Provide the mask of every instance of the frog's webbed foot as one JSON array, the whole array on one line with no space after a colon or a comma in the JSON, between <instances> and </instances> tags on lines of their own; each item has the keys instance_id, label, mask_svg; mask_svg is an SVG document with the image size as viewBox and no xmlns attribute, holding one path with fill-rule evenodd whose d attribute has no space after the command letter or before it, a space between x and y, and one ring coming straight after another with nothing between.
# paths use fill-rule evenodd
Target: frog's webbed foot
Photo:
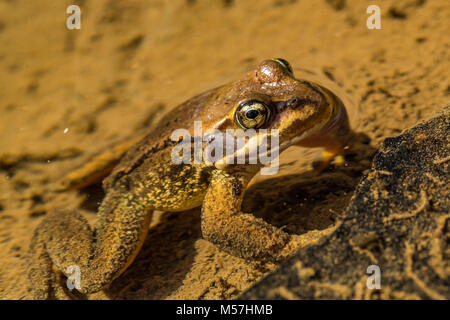
<instances>
[{"instance_id":1,"label":"frog's webbed foot","mask_svg":"<svg viewBox=\"0 0 450 320\"><path fill-rule=\"evenodd\" d=\"M138 205L132 197L123 197L111 212L101 216L103 228L94 232L90 227L86 219L78 211L66 211L54 212L47 214L34 233L31 243L29 253L28 277L33 295L36 299L68 298L70 294L66 283L60 279L55 271L62 272L71 282L76 290L84 294L100 291L122 273L133 260L140 248L146 236L151 217L152 211Z\"/></svg>"},{"instance_id":2,"label":"frog's webbed foot","mask_svg":"<svg viewBox=\"0 0 450 320\"><path fill-rule=\"evenodd\" d=\"M247 259L254 259L266 261L277 261L282 260L294 253L306 242L298 240L300 236L291 236L280 229L273 226L261 219L247 213L242 213L240 209L243 196L244 186L242 181L237 177L232 176L222 171L218 170L213 173L211 184L208 189L203 203L202 212L202 221L201 225L202 229L203 237L214 244L222 250L239 257Z\"/></svg>"},{"instance_id":3,"label":"frog's webbed foot","mask_svg":"<svg viewBox=\"0 0 450 320\"><path fill-rule=\"evenodd\" d=\"M74 254L72 250L77 250L77 253L88 259L92 254L95 241L93 235L86 220L77 212L62 211L57 213L49 213L35 230L30 244L28 260L28 269L27 271L30 288L34 298L39 300L50 299L67 299L71 297L68 289L61 281L61 276L59 272L55 272L54 269L59 269L64 263L65 257ZM81 265L80 261L75 261L73 265ZM61 241L60 246L58 245L57 241Z\"/></svg>"}]
</instances>

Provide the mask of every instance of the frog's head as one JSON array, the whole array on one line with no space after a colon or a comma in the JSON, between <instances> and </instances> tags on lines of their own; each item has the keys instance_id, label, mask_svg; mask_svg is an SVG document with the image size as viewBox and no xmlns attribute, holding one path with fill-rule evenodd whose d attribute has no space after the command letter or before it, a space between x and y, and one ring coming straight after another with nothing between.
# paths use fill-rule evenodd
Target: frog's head
<instances>
[{"instance_id":1,"label":"frog's head","mask_svg":"<svg viewBox=\"0 0 450 320\"><path fill-rule=\"evenodd\" d=\"M242 78L236 81L217 89L204 108L202 118L206 125L207 129L217 129L221 131L228 129L256 129L278 129L280 152L292 145L301 145L311 139L319 137L326 131L338 113L345 112L341 102L332 92L317 84L305 80L295 79L291 65L286 60L279 58L262 61L257 68Z\"/></svg>"}]
</instances>

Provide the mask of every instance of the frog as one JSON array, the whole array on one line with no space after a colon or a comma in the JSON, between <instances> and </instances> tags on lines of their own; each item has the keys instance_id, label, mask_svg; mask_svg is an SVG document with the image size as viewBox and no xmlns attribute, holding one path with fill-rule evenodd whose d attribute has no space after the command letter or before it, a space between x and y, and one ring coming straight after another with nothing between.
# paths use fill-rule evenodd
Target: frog
<instances>
[{"instance_id":1,"label":"frog","mask_svg":"<svg viewBox=\"0 0 450 320\"><path fill-rule=\"evenodd\" d=\"M37 299L50 299L76 292L84 295L94 293L105 289L130 266L143 244L148 232L153 212L158 211L180 212L201 206L201 230L203 238L215 245L218 249L238 257L249 260L279 262L286 259L302 247L307 239L317 237L314 232L301 235L291 234L249 213L242 212L241 207L245 190L251 180L266 164L260 163L230 163L226 161L174 162L173 150L181 141L173 138L173 131L181 127L193 134L195 121L200 121L204 130L213 129L217 132L229 130L277 130L279 153L294 145L312 148L324 148L322 160L324 167L337 157L341 156L352 140L353 134L346 109L342 101L332 92L320 84L295 77L291 63L281 58L263 60L256 68L234 81L207 91L190 99L169 111L151 131L129 146L119 162L102 182L105 195L98 209L95 227L91 227L86 218L77 210L61 209L46 213L32 235L28 258L28 277L32 294ZM74 265L78 271L79 281L75 288L67 288L69 283L62 280L73 276ZM195 144L195 138L186 142Z\"/></svg>"}]
</instances>

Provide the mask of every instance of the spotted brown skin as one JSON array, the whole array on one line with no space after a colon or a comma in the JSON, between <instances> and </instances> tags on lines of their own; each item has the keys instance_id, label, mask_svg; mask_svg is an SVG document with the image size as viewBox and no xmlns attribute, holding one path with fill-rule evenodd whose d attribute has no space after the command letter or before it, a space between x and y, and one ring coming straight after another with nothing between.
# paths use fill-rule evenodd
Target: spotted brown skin
<instances>
[{"instance_id":1,"label":"spotted brown skin","mask_svg":"<svg viewBox=\"0 0 450 320\"><path fill-rule=\"evenodd\" d=\"M194 136L194 121L201 121L204 132L212 128L222 131L250 126L266 129L278 129L281 152L293 144L311 147L324 147L332 157L340 153L352 137L345 109L341 101L330 91L316 84L295 78L288 62L281 59L264 60L254 71L233 82L196 96L175 108L164 117L155 129L132 147L128 151L111 173L102 183L106 195L98 211L98 220L94 231L79 212L62 210L47 214L33 234L30 249L28 274L34 296L39 299L45 299L64 296L67 291L59 281L55 271L66 273L69 266L77 265L81 272L81 293L90 293L98 291L107 286L129 266L138 252L147 234L153 210L182 211L202 205L201 225L203 237L228 253L244 258L277 261L284 259L302 245L302 236L289 235L281 230L248 213L241 212L241 205L246 187L253 176L262 168L263 164L221 164L203 162L199 164L174 164L171 157L172 148L179 142L170 140L174 129L185 128ZM79 172L103 172L98 168Z\"/></svg>"}]
</instances>

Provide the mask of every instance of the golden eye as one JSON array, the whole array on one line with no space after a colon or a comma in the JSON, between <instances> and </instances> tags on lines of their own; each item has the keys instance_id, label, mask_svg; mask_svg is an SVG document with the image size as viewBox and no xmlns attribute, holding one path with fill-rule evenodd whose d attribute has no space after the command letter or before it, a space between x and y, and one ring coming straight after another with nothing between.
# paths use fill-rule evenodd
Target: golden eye
<instances>
[{"instance_id":1,"label":"golden eye","mask_svg":"<svg viewBox=\"0 0 450 320\"><path fill-rule=\"evenodd\" d=\"M270 108L264 103L260 101L256 100L248 100L240 104L235 113L235 121L241 128L246 129L255 129L260 128L266 124L270 117Z\"/></svg>"},{"instance_id":2,"label":"golden eye","mask_svg":"<svg viewBox=\"0 0 450 320\"><path fill-rule=\"evenodd\" d=\"M283 66L289 73L293 74L293 70L289 62L282 58L276 58L272 59L272 60L277 62Z\"/></svg>"}]
</instances>

